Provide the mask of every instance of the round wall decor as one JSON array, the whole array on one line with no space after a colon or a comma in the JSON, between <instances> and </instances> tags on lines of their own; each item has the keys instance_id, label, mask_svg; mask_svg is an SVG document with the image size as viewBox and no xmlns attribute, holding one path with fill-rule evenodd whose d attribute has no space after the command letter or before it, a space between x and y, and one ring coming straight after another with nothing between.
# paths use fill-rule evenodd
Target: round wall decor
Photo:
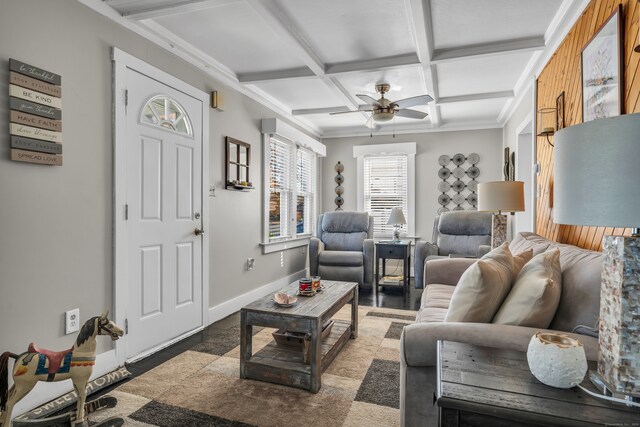
<instances>
[{"instance_id":1,"label":"round wall decor","mask_svg":"<svg viewBox=\"0 0 640 427\"><path fill-rule=\"evenodd\" d=\"M438 175L442 180L446 180L451 174L451 172L449 168L443 167L438 171Z\"/></svg>"},{"instance_id":2,"label":"round wall decor","mask_svg":"<svg viewBox=\"0 0 640 427\"><path fill-rule=\"evenodd\" d=\"M344 170L344 166L339 160L334 168L337 174L334 178L334 180L337 185L335 188L335 193L339 196L334 199L334 202L337 206L335 210L338 211L342 210L341 206L344 204L344 200L342 196L341 196L344 192L344 187L341 185L344 181L344 176L341 174Z\"/></svg>"}]
</instances>

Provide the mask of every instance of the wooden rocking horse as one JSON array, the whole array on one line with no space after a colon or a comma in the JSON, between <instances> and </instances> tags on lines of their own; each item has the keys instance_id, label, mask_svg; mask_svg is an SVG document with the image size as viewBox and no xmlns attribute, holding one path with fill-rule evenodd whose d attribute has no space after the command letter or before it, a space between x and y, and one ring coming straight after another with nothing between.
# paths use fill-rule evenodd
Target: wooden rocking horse
<instances>
[{"instance_id":1,"label":"wooden rocking horse","mask_svg":"<svg viewBox=\"0 0 640 427\"><path fill-rule=\"evenodd\" d=\"M86 386L92 373L96 357L96 335L109 335L114 342L123 335L123 330L108 318L108 310L100 316L93 317L84 323L72 348L59 352L39 348L33 342L29 345L27 351L19 355L9 352L3 353L0 357L0 419L4 419L0 425L7 427L11 426L11 416L14 405L32 390L39 381L53 382L71 379L78 397L75 417L69 417L69 423L76 425L86 425L85 417ZM12 372L14 385L8 390L8 358L16 359Z\"/></svg>"}]
</instances>

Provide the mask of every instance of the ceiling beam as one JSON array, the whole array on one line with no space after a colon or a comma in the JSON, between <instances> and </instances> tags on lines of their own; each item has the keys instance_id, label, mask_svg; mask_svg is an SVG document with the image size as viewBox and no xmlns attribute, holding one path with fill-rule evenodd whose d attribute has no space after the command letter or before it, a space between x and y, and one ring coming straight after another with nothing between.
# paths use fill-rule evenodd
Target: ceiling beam
<instances>
[{"instance_id":1,"label":"ceiling beam","mask_svg":"<svg viewBox=\"0 0 640 427\"><path fill-rule=\"evenodd\" d=\"M405 9L407 12L407 21L416 46L416 52L419 60L423 67L421 71L422 77L426 87L427 93L433 97L436 102L428 103L431 124L435 127L440 126L441 122L440 110L436 103L438 98L438 87L436 67L430 63L433 55L433 45L432 18L430 0L405 0Z\"/></svg>"},{"instance_id":2,"label":"ceiling beam","mask_svg":"<svg viewBox=\"0 0 640 427\"><path fill-rule=\"evenodd\" d=\"M242 83L249 84L289 79L294 79L312 77L316 77L315 73L305 66L300 68L260 72L244 73L238 74L238 80Z\"/></svg>"},{"instance_id":3,"label":"ceiling beam","mask_svg":"<svg viewBox=\"0 0 640 427\"><path fill-rule=\"evenodd\" d=\"M437 63L465 59L472 57L494 55L515 52L537 51L545 49L545 43L544 36L536 36L520 39L515 39L489 43L463 46L453 48L439 49L435 49L431 63Z\"/></svg>"},{"instance_id":4,"label":"ceiling beam","mask_svg":"<svg viewBox=\"0 0 640 427\"><path fill-rule=\"evenodd\" d=\"M123 12L121 16L137 21L162 17L171 15L198 11L226 5L232 3L236 3L240 0L188 0L175 3L152 7L136 9L129 11Z\"/></svg>"},{"instance_id":5,"label":"ceiling beam","mask_svg":"<svg viewBox=\"0 0 640 427\"><path fill-rule=\"evenodd\" d=\"M318 56L305 41L294 25L278 7L273 2L265 0L255 0L248 3L274 32L279 36L290 52L303 61L303 62L316 76L323 76L325 73L325 65Z\"/></svg>"},{"instance_id":6,"label":"ceiling beam","mask_svg":"<svg viewBox=\"0 0 640 427\"><path fill-rule=\"evenodd\" d=\"M342 106L337 106L333 107L318 108L304 109L298 109L292 110L292 115L296 116L297 115L325 114L335 112L343 112L352 111L348 107Z\"/></svg>"},{"instance_id":7,"label":"ceiling beam","mask_svg":"<svg viewBox=\"0 0 640 427\"><path fill-rule=\"evenodd\" d=\"M510 90L506 91L502 91L485 93L480 93L464 95L444 97L440 97L438 100L438 104L445 104L465 102L474 101L478 101L491 99L514 98L514 92Z\"/></svg>"},{"instance_id":8,"label":"ceiling beam","mask_svg":"<svg viewBox=\"0 0 640 427\"><path fill-rule=\"evenodd\" d=\"M326 74L333 74L331 75L355 72L369 72L382 70L386 69L420 64L418 57L415 53L406 54L372 59L371 60L344 62L341 63L327 64L326 69Z\"/></svg>"}]
</instances>

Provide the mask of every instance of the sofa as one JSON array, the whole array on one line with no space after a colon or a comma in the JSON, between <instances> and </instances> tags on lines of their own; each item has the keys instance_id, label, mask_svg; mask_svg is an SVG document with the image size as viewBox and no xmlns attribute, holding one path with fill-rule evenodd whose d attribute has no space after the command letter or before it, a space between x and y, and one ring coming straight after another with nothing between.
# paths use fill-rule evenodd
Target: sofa
<instances>
[{"instance_id":1,"label":"sofa","mask_svg":"<svg viewBox=\"0 0 640 427\"><path fill-rule=\"evenodd\" d=\"M461 275L476 260L461 258L428 260L425 265L425 288L415 323L405 327L400 340L401 364L400 392L401 426L438 426L438 411L434 401L436 382L437 340L446 340L483 346L526 351L531 337L541 329L510 325L452 322L444 322L451 297ZM551 241L533 233L519 233L509 245L510 252L517 254L532 249L534 256L549 249L559 248L562 279L560 302L548 331L559 331L582 342L588 360L597 360L598 343L596 326L599 315L602 257L601 253Z\"/></svg>"},{"instance_id":2,"label":"sofa","mask_svg":"<svg viewBox=\"0 0 640 427\"><path fill-rule=\"evenodd\" d=\"M372 288L374 279L374 255L373 222L374 218L365 212L337 211L318 215L316 237L311 238L309 248L309 263L311 276L321 276L323 279L356 282L361 286Z\"/></svg>"},{"instance_id":3,"label":"sofa","mask_svg":"<svg viewBox=\"0 0 640 427\"><path fill-rule=\"evenodd\" d=\"M490 250L492 226L492 213L488 212L468 211L444 212L436 217L434 222L432 242L418 241L415 246L414 267L415 287L421 289L424 285L423 280L426 262L430 260L458 256L474 258L480 257Z\"/></svg>"}]
</instances>

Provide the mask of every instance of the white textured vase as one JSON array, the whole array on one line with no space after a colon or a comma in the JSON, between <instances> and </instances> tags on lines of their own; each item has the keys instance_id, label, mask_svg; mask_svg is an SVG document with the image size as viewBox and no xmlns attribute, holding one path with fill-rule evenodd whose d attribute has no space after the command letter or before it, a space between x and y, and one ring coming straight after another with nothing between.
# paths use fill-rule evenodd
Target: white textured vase
<instances>
[{"instance_id":1,"label":"white textured vase","mask_svg":"<svg viewBox=\"0 0 640 427\"><path fill-rule=\"evenodd\" d=\"M583 346L579 341L562 334L537 332L532 338L528 346L527 357L529 367L534 376L541 382L549 386L560 388L571 388L582 382L587 371L587 362Z\"/></svg>"}]
</instances>

